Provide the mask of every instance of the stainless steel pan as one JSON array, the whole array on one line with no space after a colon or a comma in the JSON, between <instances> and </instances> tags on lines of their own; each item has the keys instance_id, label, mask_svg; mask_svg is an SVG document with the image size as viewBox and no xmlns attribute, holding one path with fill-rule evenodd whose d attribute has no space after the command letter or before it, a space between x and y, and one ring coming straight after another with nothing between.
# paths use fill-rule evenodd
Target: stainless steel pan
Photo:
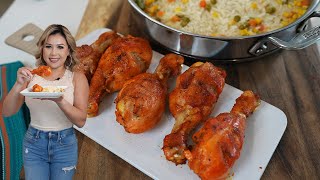
<instances>
[{"instance_id":1,"label":"stainless steel pan","mask_svg":"<svg viewBox=\"0 0 320 180\"><path fill-rule=\"evenodd\" d=\"M308 30L307 25L310 19L314 17L320 17L320 12L316 12L315 10L318 5L320 0L313 0L308 9L307 12L293 23L285 27L262 34L252 36L230 37L213 37L200 35L181 31L165 25L157 21L141 10L134 0L128 0L133 9L133 18L139 29L144 32L149 40L157 42L170 51L189 57L198 59L214 61L243 61L255 59L272 53L280 49L295 50L304 48L316 42L320 37L320 25Z\"/></svg>"}]
</instances>

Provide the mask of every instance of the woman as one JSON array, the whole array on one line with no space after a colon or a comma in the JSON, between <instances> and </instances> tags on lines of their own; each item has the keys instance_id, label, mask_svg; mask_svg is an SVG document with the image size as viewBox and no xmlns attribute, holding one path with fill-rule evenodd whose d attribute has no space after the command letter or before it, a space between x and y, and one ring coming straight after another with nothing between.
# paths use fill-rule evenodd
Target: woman
<instances>
[{"instance_id":1,"label":"woman","mask_svg":"<svg viewBox=\"0 0 320 180\"><path fill-rule=\"evenodd\" d=\"M9 116L15 114L20 108L25 101L30 111L31 119L30 125L25 136L23 146L23 156L26 179L55 179L59 180L68 179L72 179L75 172L78 157L77 142L74 130L72 127L73 124L79 127L83 127L86 120L89 86L86 78L84 74L72 71L73 66L78 62L75 55L76 42L66 27L60 25L51 25L44 31L37 44L40 50L38 55L36 55L37 61L37 65L45 65L50 67L52 72L49 76L43 77L31 74L31 68L25 67L20 68L17 72L17 80L13 87L5 98L3 106L3 116ZM68 86L64 93L61 97L54 99L43 98L39 99L34 99L22 96L19 92L28 87L32 87L35 83L42 86L47 85L57 86L61 85Z\"/></svg>"}]
</instances>

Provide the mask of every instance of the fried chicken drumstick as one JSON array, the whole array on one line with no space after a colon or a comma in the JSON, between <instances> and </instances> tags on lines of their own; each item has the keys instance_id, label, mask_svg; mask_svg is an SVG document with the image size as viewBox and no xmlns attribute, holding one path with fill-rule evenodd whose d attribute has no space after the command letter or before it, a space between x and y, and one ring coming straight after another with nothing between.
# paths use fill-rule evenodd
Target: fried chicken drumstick
<instances>
[{"instance_id":1,"label":"fried chicken drumstick","mask_svg":"<svg viewBox=\"0 0 320 180\"><path fill-rule=\"evenodd\" d=\"M51 68L48 66L41 65L43 66L39 66L38 68L32 70L31 73L33 74L37 74L39 76L43 76L41 77L46 76L50 76L52 71L51 72Z\"/></svg>"},{"instance_id":2,"label":"fried chicken drumstick","mask_svg":"<svg viewBox=\"0 0 320 180\"><path fill-rule=\"evenodd\" d=\"M80 62L74 67L74 71L76 71L83 72L86 76L88 80L89 84L95 71L98 65L98 63L101 57L104 52L112 43L116 39L120 37L116 32L112 31L108 31L100 35L98 39L93 43L89 46L90 45L83 45L79 47L76 48L76 55Z\"/></svg>"},{"instance_id":3,"label":"fried chicken drumstick","mask_svg":"<svg viewBox=\"0 0 320 180\"><path fill-rule=\"evenodd\" d=\"M165 136L163 143L163 150L167 160L174 162L176 164L183 164L187 161L183 151L187 150L187 139L189 134L198 124L202 122L210 115L217 100L224 87L226 74L224 70L216 67L212 64L208 62L204 63L198 62L191 66L188 70L179 76L178 76L175 89L169 94L169 107L171 112L175 119L175 123L171 133Z\"/></svg>"},{"instance_id":4,"label":"fried chicken drumstick","mask_svg":"<svg viewBox=\"0 0 320 180\"><path fill-rule=\"evenodd\" d=\"M167 90L167 82L170 77L177 76L181 71L182 66L184 59L182 56L173 54L168 54L161 59L158 66L153 74L149 73L144 73L140 74L129 80L125 83L123 87L120 91L115 101L116 105L116 120L124 127L127 132L132 133L141 133L153 128L156 124L160 121L165 109Z\"/></svg>"},{"instance_id":5,"label":"fried chicken drumstick","mask_svg":"<svg viewBox=\"0 0 320 180\"><path fill-rule=\"evenodd\" d=\"M195 143L195 147L190 151L186 150L185 154L188 160L189 167L203 180L216 179L223 179L227 178L229 169L234 165L235 161L239 158L243 143L246 124L246 118L260 105L260 98L251 91L245 91L237 100L230 113L220 113L217 117L208 119L200 130L193 135L193 140Z\"/></svg>"},{"instance_id":6,"label":"fried chicken drumstick","mask_svg":"<svg viewBox=\"0 0 320 180\"><path fill-rule=\"evenodd\" d=\"M87 116L90 117L96 116L98 112L98 105L100 102L102 97L107 93L111 93L120 90L125 82L126 81L139 74L144 72L148 69L151 62L152 54L152 50L149 42L141 38L130 36L126 36L128 37L119 38L115 40L105 52L102 56L100 60L97 68L91 80L89 91L89 104L87 110Z\"/></svg>"}]
</instances>

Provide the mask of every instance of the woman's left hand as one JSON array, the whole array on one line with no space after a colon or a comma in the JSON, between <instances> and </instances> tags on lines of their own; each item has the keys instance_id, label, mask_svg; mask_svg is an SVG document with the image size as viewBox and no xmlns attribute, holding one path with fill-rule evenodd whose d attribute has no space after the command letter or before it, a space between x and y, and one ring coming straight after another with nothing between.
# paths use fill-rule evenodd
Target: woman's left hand
<instances>
[{"instance_id":1,"label":"woman's left hand","mask_svg":"<svg viewBox=\"0 0 320 180\"><path fill-rule=\"evenodd\" d=\"M57 98L37 98L35 99L44 100L48 100L58 103L56 104L62 103L64 99L63 96L61 96Z\"/></svg>"}]
</instances>

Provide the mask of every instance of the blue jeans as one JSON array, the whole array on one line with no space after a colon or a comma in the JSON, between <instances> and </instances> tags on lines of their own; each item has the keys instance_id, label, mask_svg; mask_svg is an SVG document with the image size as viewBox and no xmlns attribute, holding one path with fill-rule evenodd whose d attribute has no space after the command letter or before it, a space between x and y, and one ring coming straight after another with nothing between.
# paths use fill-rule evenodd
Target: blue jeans
<instances>
[{"instance_id":1,"label":"blue jeans","mask_svg":"<svg viewBox=\"0 0 320 180\"><path fill-rule=\"evenodd\" d=\"M61 131L41 131L29 126L29 127L24 138L23 147L23 155L25 175L27 180L71 180L75 172L78 156L78 148L76 136L73 128L66 129Z\"/></svg>"}]
</instances>

